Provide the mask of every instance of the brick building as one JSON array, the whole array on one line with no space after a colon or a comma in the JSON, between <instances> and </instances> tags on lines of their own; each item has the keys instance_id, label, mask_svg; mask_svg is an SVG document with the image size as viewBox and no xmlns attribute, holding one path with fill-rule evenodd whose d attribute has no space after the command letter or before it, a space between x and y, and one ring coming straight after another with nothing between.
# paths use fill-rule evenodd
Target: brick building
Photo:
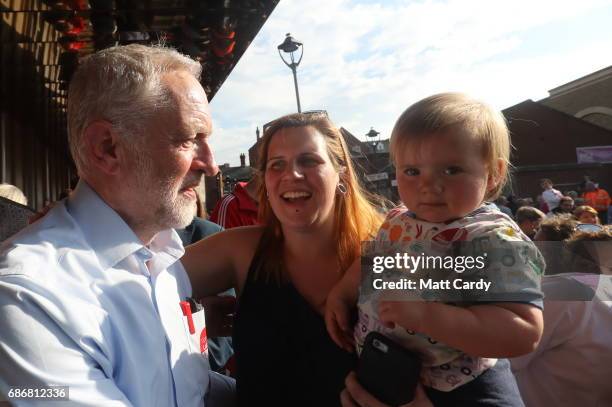
<instances>
[{"instance_id":1,"label":"brick building","mask_svg":"<svg viewBox=\"0 0 612 407\"><path fill-rule=\"evenodd\" d=\"M508 120L514 148L510 159L514 167L512 188L515 195L535 197L542 192L538 182L542 178L551 178L559 190L576 190L586 174L599 181L605 189L611 183L612 163L578 163L576 148L612 144L612 131L551 108L541 103L528 100L502 111Z\"/></svg>"}]
</instances>

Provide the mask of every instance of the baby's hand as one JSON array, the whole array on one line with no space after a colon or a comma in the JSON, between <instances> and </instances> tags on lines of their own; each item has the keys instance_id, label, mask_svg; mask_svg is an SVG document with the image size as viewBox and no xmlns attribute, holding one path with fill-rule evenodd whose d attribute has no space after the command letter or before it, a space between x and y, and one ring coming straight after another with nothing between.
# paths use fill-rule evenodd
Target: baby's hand
<instances>
[{"instance_id":1,"label":"baby's hand","mask_svg":"<svg viewBox=\"0 0 612 407\"><path fill-rule=\"evenodd\" d=\"M353 331L351 321L351 311L354 306L353 302L343 296L342 287L337 284L330 292L327 298L325 310L325 321L328 332L335 343L340 347L349 352L354 352L354 342Z\"/></svg>"},{"instance_id":2,"label":"baby's hand","mask_svg":"<svg viewBox=\"0 0 612 407\"><path fill-rule=\"evenodd\" d=\"M422 332L425 321L428 303L423 301L380 301L378 307L378 313L381 320L387 327L393 329L396 324L408 330L416 332Z\"/></svg>"}]
</instances>

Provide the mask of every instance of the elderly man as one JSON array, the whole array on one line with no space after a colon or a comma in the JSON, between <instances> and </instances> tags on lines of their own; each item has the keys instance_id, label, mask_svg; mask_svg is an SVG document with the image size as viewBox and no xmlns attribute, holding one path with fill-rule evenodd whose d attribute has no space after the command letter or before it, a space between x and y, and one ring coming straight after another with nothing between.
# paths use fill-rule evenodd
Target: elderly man
<instances>
[{"instance_id":1,"label":"elderly man","mask_svg":"<svg viewBox=\"0 0 612 407\"><path fill-rule=\"evenodd\" d=\"M196 197L194 190L204 174L213 175L218 171L208 143L212 126L206 95L198 81L201 65L175 51L158 47L132 45L105 49L85 59L76 72L69 89L68 116L70 146L81 180L71 196L54 207L49 214L4 244L0 252L0 393L16 405L30 405L33 401L52 396L70 400L61 405L122 406L194 406L229 405L232 401L220 400L233 394L234 381L210 372L205 350L206 340L202 311L185 300L191 293L191 286L179 259L184 252L179 237L172 228L184 228L193 219ZM67 387L50 391L44 387L53 385Z\"/></svg>"}]
</instances>

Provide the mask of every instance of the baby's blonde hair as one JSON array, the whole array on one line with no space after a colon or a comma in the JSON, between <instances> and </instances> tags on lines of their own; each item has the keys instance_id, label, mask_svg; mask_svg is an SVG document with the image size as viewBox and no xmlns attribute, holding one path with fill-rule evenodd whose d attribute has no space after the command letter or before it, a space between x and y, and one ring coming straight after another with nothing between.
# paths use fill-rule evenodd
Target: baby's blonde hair
<instances>
[{"instance_id":1,"label":"baby's blonde hair","mask_svg":"<svg viewBox=\"0 0 612 407\"><path fill-rule=\"evenodd\" d=\"M419 142L433 135L450 131L470 138L481 145L483 157L489 168L490 174L498 181L496 186L486 193L485 200L494 200L499 196L509 177L508 172L511 145L508 128L504 116L498 111L486 104L461 93L440 93L421 100L407 108L400 116L396 122L393 129L390 142L390 152L391 160L395 164L398 153L408 142L415 141ZM503 163L500 170L497 163L500 158Z\"/></svg>"}]
</instances>

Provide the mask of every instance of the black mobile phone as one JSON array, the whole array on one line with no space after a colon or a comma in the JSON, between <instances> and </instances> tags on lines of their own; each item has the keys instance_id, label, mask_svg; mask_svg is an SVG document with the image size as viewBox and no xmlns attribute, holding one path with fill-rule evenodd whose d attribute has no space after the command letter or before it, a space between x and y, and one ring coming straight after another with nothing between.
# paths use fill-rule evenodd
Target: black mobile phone
<instances>
[{"instance_id":1,"label":"black mobile phone","mask_svg":"<svg viewBox=\"0 0 612 407\"><path fill-rule=\"evenodd\" d=\"M397 406L407 403L413 400L416 387L420 376L421 364L420 359L417 354L406 349L385 336L377 332L370 332L367 336L359 359L357 371L357 378L361 385L376 398L388 405Z\"/></svg>"}]
</instances>

